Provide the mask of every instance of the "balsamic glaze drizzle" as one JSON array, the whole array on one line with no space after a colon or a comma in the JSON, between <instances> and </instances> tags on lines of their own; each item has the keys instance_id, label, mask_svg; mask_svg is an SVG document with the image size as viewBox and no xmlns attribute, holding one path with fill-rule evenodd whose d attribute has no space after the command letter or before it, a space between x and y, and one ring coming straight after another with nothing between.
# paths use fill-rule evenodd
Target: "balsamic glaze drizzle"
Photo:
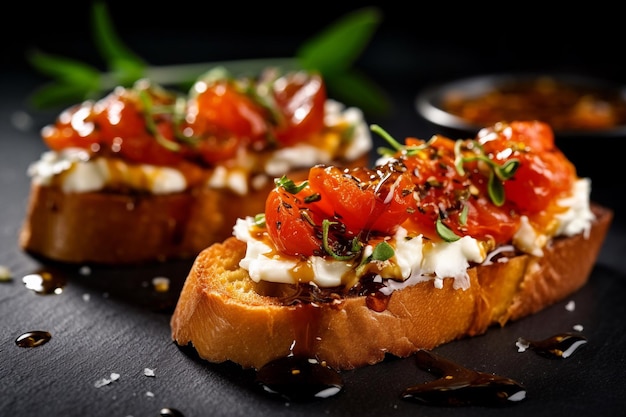
<instances>
[{"instance_id":1,"label":"balsamic glaze drizzle","mask_svg":"<svg viewBox=\"0 0 626 417\"><path fill-rule=\"evenodd\" d=\"M566 358L570 356L581 346L588 342L584 336L574 333L564 332L542 340L530 340L520 337L515 344L523 351L528 348L534 351L540 355L551 359Z\"/></svg>"},{"instance_id":2,"label":"balsamic glaze drizzle","mask_svg":"<svg viewBox=\"0 0 626 417\"><path fill-rule=\"evenodd\" d=\"M300 402L312 400L318 398L327 398L335 395L343 389L343 380L341 374L329 367L324 363L314 359L298 355L290 355L271 361L258 370L256 378L257 383L268 393L290 401L296 401Z\"/></svg>"},{"instance_id":3,"label":"balsamic glaze drizzle","mask_svg":"<svg viewBox=\"0 0 626 417\"><path fill-rule=\"evenodd\" d=\"M526 398L526 390L517 382L508 378L468 369L431 352L420 350L415 355L418 367L436 375L438 379L428 382L415 385L408 388L402 393L401 398L427 405L456 407L473 405L486 406L505 406L517 403Z\"/></svg>"}]
</instances>

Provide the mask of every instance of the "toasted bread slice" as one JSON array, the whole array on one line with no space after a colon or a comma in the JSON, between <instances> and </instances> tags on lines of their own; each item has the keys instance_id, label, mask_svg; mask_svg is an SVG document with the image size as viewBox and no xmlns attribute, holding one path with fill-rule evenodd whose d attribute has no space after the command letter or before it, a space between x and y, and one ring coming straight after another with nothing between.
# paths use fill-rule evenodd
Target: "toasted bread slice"
<instances>
[{"instance_id":1,"label":"toasted bread slice","mask_svg":"<svg viewBox=\"0 0 626 417\"><path fill-rule=\"evenodd\" d=\"M242 195L227 189L198 186L182 192L167 194L155 194L144 192L65 192L59 187L32 183L26 216L19 237L19 246L32 255L67 263L133 264L174 259L192 259L210 244L222 241L232 235L232 228L237 219L263 212L267 195L275 185L269 177L265 184ZM369 156L365 154L351 162L343 161L347 166L360 166L367 164ZM288 172L291 178L306 179L308 168Z\"/></svg>"},{"instance_id":2,"label":"toasted bread slice","mask_svg":"<svg viewBox=\"0 0 626 417\"><path fill-rule=\"evenodd\" d=\"M555 238L545 249L542 257L520 254L499 262L474 266L469 269L470 285L468 289L453 289L453 279L444 279L443 289L436 288L430 280L394 291L381 311L368 307L368 296L333 297L331 301L287 305L280 293L287 285L252 281L246 270L238 266L245 253L247 244L234 238L211 246L200 253L189 273L171 321L172 338L179 346L192 345L201 357L212 362L234 361L245 368L259 368L275 359L289 355L296 345L300 353L322 360L335 369L346 370L380 362L389 354L401 357L409 356L419 349L430 349L447 342L484 333L492 326L523 318L563 299L586 284L608 230L613 214L610 209L592 205L596 217L589 234Z\"/></svg>"}]
</instances>

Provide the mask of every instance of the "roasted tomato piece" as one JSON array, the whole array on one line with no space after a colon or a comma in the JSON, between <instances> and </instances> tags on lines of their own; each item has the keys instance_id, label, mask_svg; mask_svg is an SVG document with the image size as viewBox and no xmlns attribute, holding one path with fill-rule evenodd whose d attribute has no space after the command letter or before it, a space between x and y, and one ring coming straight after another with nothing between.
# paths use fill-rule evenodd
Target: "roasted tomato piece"
<instances>
[{"instance_id":1,"label":"roasted tomato piece","mask_svg":"<svg viewBox=\"0 0 626 417\"><path fill-rule=\"evenodd\" d=\"M118 89L102 101L102 111L96 114L95 121L99 128L102 142L113 153L122 158L135 163L145 163L157 165L173 165L181 161L184 157L183 146L174 139L174 122L169 112L160 113L152 110L162 105L171 105L171 102L161 103L159 97L151 94L147 89L142 92ZM144 98L140 98L137 94L145 94Z\"/></svg>"},{"instance_id":2,"label":"roasted tomato piece","mask_svg":"<svg viewBox=\"0 0 626 417\"><path fill-rule=\"evenodd\" d=\"M322 218L309 205L306 201L318 199L310 187L306 187L296 193L291 192L281 186L276 186L269 194L266 201L265 216L268 233L278 250L289 255L309 256L320 253L323 245L321 231Z\"/></svg>"},{"instance_id":3,"label":"roasted tomato piece","mask_svg":"<svg viewBox=\"0 0 626 417\"><path fill-rule=\"evenodd\" d=\"M395 163L382 166L375 170L370 170L365 168L343 169L337 167L318 165L310 170L308 181L302 184L302 188L295 191L279 184L267 197L265 214L268 233L278 249L286 254L308 256L332 253L341 256L353 255L355 239L368 238L371 232L378 232L385 235L392 234L415 207L411 177L401 164Z\"/></svg>"},{"instance_id":4,"label":"roasted tomato piece","mask_svg":"<svg viewBox=\"0 0 626 417\"><path fill-rule=\"evenodd\" d=\"M58 117L55 123L44 127L41 132L42 138L46 145L51 149L56 151L60 151L67 148L75 147L94 151L99 149L100 137L99 133L94 123L94 101L86 101L80 104L70 107L62 112Z\"/></svg>"},{"instance_id":5,"label":"roasted tomato piece","mask_svg":"<svg viewBox=\"0 0 626 417\"><path fill-rule=\"evenodd\" d=\"M514 158L519 160L520 164L514 177L504 183L505 192L507 201L513 202L522 213L529 214L538 213L550 206L554 199L571 191L576 175L575 168L562 152L554 146L554 138L552 130L547 124L536 121L529 122L515 122L508 124L498 124L491 128L482 130L479 134L478 139L488 154L500 164Z\"/></svg>"},{"instance_id":6,"label":"roasted tomato piece","mask_svg":"<svg viewBox=\"0 0 626 417\"><path fill-rule=\"evenodd\" d=\"M43 139L50 148L57 151L69 147L81 147L94 153L118 157L132 162L159 165L173 165L181 161L184 157L182 145L175 142L173 120L170 112L152 111L161 107L173 104L174 97L147 86L129 89L119 87L96 103L88 102L72 107L61 114L54 125L42 129Z\"/></svg>"},{"instance_id":7,"label":"roasted tomato piece","mask_svg":"<svg viewBox=\"0 0 626 417\"><path fill-rule=\"evenodd\" d=\"M395 162L380 166L373 170L363 168L343 169L333 166L317 165L310 170L308 179L311 189L320 194L321 198L318 206L327 216L331 216L345 225L346 233L356 236L363 231L367 232L373 231L391 235L403 221L408 218L410 212L415 210L415 200L413 196L414 187L410 175L402 164Z\"/></svg>"},{"instance_id":8,"label":"roasted tomato piece","mask_svg":"<svg viewBox=\"0 0 626 417\"><path fill-rule=\"evenodd\" d=\"M465 164L463 174L456 169L455 141L442 136L436 136L428 142L414 138L408 138L405 142L408 149L413 151L404 153L403 162L413 175L418 209L414 211L406 225L410 229L431 239L439 239L435 226L439 220L458 236L469 235L476 238L492 238L502 242L508 241L517 228L518 218L512 214L510 202L501 207L493 204L488 195L487 188L488 179L478 167L476 162Z\"/></svg>"},{"instance_id":9,"label":"roasted tomato piece","mask_svg":"<svg viewBox=\"0 0 626 417\"><path fill-rule=\"evenodd\" d=\"M288 73L272 82L272 92L278 113L277 126L275 130L275 137L281 145L290 145L305 140L317 132L321 131L324 126L325 104L327 97L325 84L320 74L301 71Z\"/></svg>"},{"instance_id":10,"label":"roasted tomato piece","mask_svg":"<svg viewBox=\"0 0 626 417\"><path fill-rule=\"evenodd\" d=\"M235 156L238 148L242 146L250 146L259 149L266 145L269 129L267 111L240 88L234 80L229 78L223 78L206 81L199 81L194 85L195 95L189 101L187 113L187 120L183 132L197 142L207 142L198 147L205 162L212 164Z\"/></svg>"}]
</instances>

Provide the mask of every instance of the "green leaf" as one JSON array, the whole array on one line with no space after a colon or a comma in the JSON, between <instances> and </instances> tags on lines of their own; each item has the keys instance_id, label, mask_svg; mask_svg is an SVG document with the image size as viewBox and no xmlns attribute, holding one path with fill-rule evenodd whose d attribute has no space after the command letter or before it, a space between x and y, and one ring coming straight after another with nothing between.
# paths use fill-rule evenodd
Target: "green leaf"
<instances>
[{"instance_id":1,"label":"green leaf","mask_svg":"<svg viewBox=\"0 0 626 417\"><path fill-rule=\"evenodd\" d=\"M283 175L282 177L274 180L276 187L281 187L291 194L296 194L308 185L308 181L303 181L299 186L295 184L295 182L287 177L288 176Z\"/></svg>"},{"instance_id":2,"label":"green leaf","mask_svg":"<svg viewBox=\"0 0 626 417\"><path fill-rule=\"evenodd\" d=\"M503 205L505 200L505 192L504 187L501 181L493 171L490 171L488 183L488 193L494 205L499 207Z\"/></svg>"},{"instance_id":3,"label":"green leaf","mask_svg":"<svg viewBox=\"0 0 626 417\"><path fill-rule=\"evenodd\" d=\"M73 104L61 100L65 97L74 97L77 91L84 90L85 94L81 99L90 98L96 92L102 94L119 85L129 88L137 79L146 78L159 85L178 85L187 90L205 70L223 64L235 73L257 74L267 67L275 66L283 70L306 69L319 71L327 83L330 96L361 109L367 114L384 114L390 111L390 101L382 89L366 77L349 68L368 44L381 20L382 16L378 9L372 7L360 9L345 16L301 46L293 58L245 59L223 63L209 62L159 67L150 65L128 48L118 36L113 25L105 1L96 0L92 7L91 14L94 42L109 71L100 73L94 68L76 61L58 58L54 60L33 58L33 65L42 72L58 79L68 81L57 85L59 89L66 87L71 90L61 95L59 90L54 94L46 93L48 97L34 97L33 102L48 103L48 107ZM52 97L57 97L59 102L54 102ZM73 83L77 83L82 86L77 88Z\"/></svg>"},{"instance_id":4,"label":"green leaf","mask_svg":"<svg viewBox=\"0 0 626 417\"><path fill-rule=\"evenodd\" d=\"M112 69L112 75L115 81L116 85L120 85L126 87L130 87L138 80L145 77L146 68L142 66L137 66L135 61L122 59L117 59L109 63L109 65Z\"/></svg>"},{"instance_id":5,"label":"green leaf","mask_svg":"<svg viewBox=\"0 0 626 417\"><path fill-rule=\"evenodd\" d=\"M392 109L391 101L387 94L377 85L363 74L353 70L339 73L333 73L325 74L324 77L328 89L336 99L348 105L358 106L364 112L370 114L384 115L390 113Z\"/></svg>"},{"instance_id":6,"label":"green leaf","mask_svg":"<svg viewBox=\"0 0 626 417\"><path fill-rule=\"evenodd\" d=\"M142 73L147 66L144 60L129 49L125 45L118 36L116 32L105 3L101 1L96 1L93 5L92 12L93 37L97 48L112 72L119 73L123 80L133 76L137 77L133 74Z\"/></svg>"},{"instance_id":7,"label":"green leaf","mask_svg":"<svg viewBox=\"0 0 626 417\"><path fill-rule=\"evenodd\" d=\"M336 72L342 72L349 68L365 48L371 39L382 19L382 14L377 8L367 7L352 12L335 22L302 45L296 52L296 56L304 68L319 70L322 74L326 75Z\"/></svg>"},{"instance_id":8,"label":"green leaf","mask_svg":"<svg viewBox=\"0 0 626 417\"><path fill-rule=\"evenodd\" d=\"M511 159L501 166L497 167L496 173L501 180L507 180L513 177L520 165L520 161L517 159Z\"/></svg>"},{"instance_id":9,"label":"green leaf","mask_svg":"<svg viewBox=\"0 0 626 417\"><path fill-rule=\"evenodd\" d=\"M32 50L27 54L27 58L32 65L41 72L57 79L70 83L77 83L83 85L87 85L98 86L100 73L97 68L76 60L72 59L45 53L36 50Z\"/></svg>"},{"instance_id":10,"label":"green leaf","mask_svg":"<svg viewBox=\"0 0 626 417\"><path fill-rule=\"evenodd\" d=\"M442 222L440 218L438 218L436 222L436 231L439 236L445 241L448 242L452 242L456 241L460 239L461 238L457 235L449 228Z\"/></svg>"},{"instance_id":11,"label":"green leaf","mask_svg":"<svg viewBox=\"0 0 626 417\"><path fill-rule=\"evenodd\" d=\"M144 60L133 52L121 41L116 32L105 3L100 1L94 3L92 10L92 24L94 41L98 50L105 61L116 83L123 86L129 87L137 80L144 77L147 69L148 65Z\"/></svg>"},{"instance_id":12,"label":"green leaf","mask_svg":"<svg viewBox=\"0 0 626 417\"><path fill-rule=\"evenodd\" d=\"M266 220L265 213L259 213L254 216L254 222L255 226L262 228L265 228L266 226Z\"/></svg>"},{"instance_id":13,"label":"green leaf","mask_svg":"<svg viewBox=\"0 0 626 417\"><path fill-rule=\"evenodd\" d=\"M59 105L59 103L78 103L83 101L96 92L87 90L83 85L67 83L50 83L38 88L29 96L28 101L33 108L40 109L52 108Z\"/></svg>"},{"instance_id":14,"label":"green leaf","mask_svg":"<svg viewBox=\"0 0 626 417\"><path fill-rule=\"evenodd\" d=\"M371 260L378 261L385 261L389 259L394 256L395 252L392 246L385 242L380 242L375 248L370 256Z\"/></svg>"}]
</instances>

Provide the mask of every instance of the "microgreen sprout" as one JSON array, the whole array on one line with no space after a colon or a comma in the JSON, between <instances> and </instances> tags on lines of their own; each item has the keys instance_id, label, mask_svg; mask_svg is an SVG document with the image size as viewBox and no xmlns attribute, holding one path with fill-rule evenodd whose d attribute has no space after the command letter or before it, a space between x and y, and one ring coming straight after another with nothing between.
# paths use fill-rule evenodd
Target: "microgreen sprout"
<instances>
[{"instance_id":1,"label":"microgreen sprout","mask_svg":"<svg viewBox=\"0 0 626 417\"><path fill-rule=\"evenodd\" d=\"M436 232L444 241L449 242L453 242L459 240L460 236L457 235L449 228L442 222L441 218L438 218L436 222Z\"/></svg>"},{"instance_id":2,"label":"microgreen sprout","mask_svg":"<svg viewBox=\"0 0 626 417\"><path fill-rule=\"evenodd\" d=\"M336 254L330 246L329 237L329 230L332 225L339 223L333 222L325 218L322 223L322 244L325 252L332 256L335 260L345 261L349 260L355 257L361 247L360 242L356 238L352 240L351 253L348 255L343 255Z\"/></svg>"},{"instance_id":3,"label":"microgreen sprout","mask_svg":"<svg viewBox=\"0 0 626 417\"><path fill-rule=\"evenodd\" d=\"M308 185L308 181L303 181L300 185L296 185L294 181L288 178L288 177L284 175L280 178L275 180L275 185L284 189L288 192L292 194L296 194L306 187Z\"/></svg>"},{"instance_id":4,"label":"microgreen sprout","mask_svg":"<svg viewBox=\"0 0 626 417\"><path fill-rule=\"evenodd\" d=\"M470 141L471 148L479 151L471 156L465 156L462 150L463 140L457 140L454 147L455 153L455 168L460 175L465 175L464 164L469 162L480 161L486 164L489 168L488 189L488 193L491 200L496 206L503 206L505 199L505 194L503 182L514 176L520 164L519 160L514 158L507 161L501 165L491 159L486 155L482 146L475 140Z\"/></svg>"},{"instance_id":5,"label":"microgreen sprout","mask_svg":"<svg viewBox=\"0 0 626 417\"><path fill-rule=\"evenodd\" d=\"M164 137L159 131L154 121L153 117L154 111L153 106L153 102L150 96L146 90L139 90L139 97L143 106L144 110L143 112L146 125L147 128L154 137L159 144L169 150L174 151L180 151L180 146L179 144Z\"/></svg>"},{"instance_id":6,"label":"microgreen sprout","mask_svg":"<svg viewBox=\"0 0 626 417\"><path fill-rule=\"evenodd\" d=\"M464 205L459 218L460 225L464 226L465 225L467 224L467 219L469 210L469 206L465 204L466 205Z\"/></svg>"},{"instance_id":7,"label":"microgreen sprout","mask_svg":"<svg viewBox=\"0 0 626 417\"><path fill-rule=\"evenodd\" d=\"M404 145L399 142L380 126L375 124L369 126L371 131L380 135L391 147L391 149L385 148L379 148L378 150L379 154L384 155L391 155L396 152L405 152L407 156L414 155L423 150L427 149L431 145L435 138L435 136L428 141L421 145L417 146L410 146Z\"/></svg>"},{"instance_id":8,"label":"microgreen sprout","mask_svg":"<svg viewBox=\"0 0 626 417\"><path fill-rule=\"evenodd\" d=\"M254 216L254 225L257 227L261 228L265 228L266 226L266 220L265 213L259 213Z\"/></svg>"},{"instance_id":9,"label":"microgreen sprout","mask_svg":"<svg viewBox=\"0 0 626 417\"><path fill-rule=\"evenodd\" d=\"M392 246L388 242L383 241L375 246L371 254L367 257L362 259L356 271L356 275L362 275L367 264L373 262L378 261L383 262L391 258L396 254Z\"/></svg>"}]
</instances>

